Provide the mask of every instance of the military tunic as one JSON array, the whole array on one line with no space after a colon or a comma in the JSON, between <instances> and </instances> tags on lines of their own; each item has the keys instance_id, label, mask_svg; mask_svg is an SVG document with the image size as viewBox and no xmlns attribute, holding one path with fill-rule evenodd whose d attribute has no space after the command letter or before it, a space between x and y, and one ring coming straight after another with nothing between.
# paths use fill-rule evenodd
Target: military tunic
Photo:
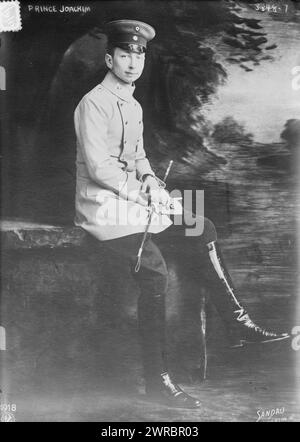
<instances>
[{"instance_id":1,"label":"military tunic","mask_svg":"<svg viewBox=\"0 0 300 442\"><path fill-rule=\"evenodd\" d=\"M103 81L83 97L75 110L74 119L77 140L76 177L75 224L83 228L100 240L109 240L144 231L148 220L148 209L134 201L141 188L141 177L148 173L155 175L146 156L143 144L143 122L142 109L137 100L133 97L134 85L121 85L116 76L109 71ZM172 222L167 215L154 214L149 230L152 233L158 233L170 226Z\"/></svg>"}]
</instances>

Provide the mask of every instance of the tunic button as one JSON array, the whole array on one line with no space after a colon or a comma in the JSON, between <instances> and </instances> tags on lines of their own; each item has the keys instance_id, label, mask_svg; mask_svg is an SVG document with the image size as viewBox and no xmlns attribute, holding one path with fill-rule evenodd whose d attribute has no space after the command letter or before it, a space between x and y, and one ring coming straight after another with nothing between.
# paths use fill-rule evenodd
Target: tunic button
<instances>
[{"instance_id":1,"label":"tunic button","mask_svg":"<svg viewBox=\"0 0 300 442\"><path fill-rule=\"evenodd\" d=\"M139 121L139 124L141 124L141 121Z\"/></svg>"},{"instance_id":2,"label":"tunic button","mask_svg":"<svg viewBox=\"0 0 300 442\"><path fill-rule=\"evenodd\" d=\"M128 121L126 121L125 124L126 126L128 123Z\"/></svg>"},{"instance_id":3,"label":"tunic button","mask_svg":"<svg viewBox=\"0 0 300 442\"><path fill-rule=\"evenodd\" d=\"M124 143L125 145L127 142L127 140L125 140Z\"/></svg>"}]
</instances>

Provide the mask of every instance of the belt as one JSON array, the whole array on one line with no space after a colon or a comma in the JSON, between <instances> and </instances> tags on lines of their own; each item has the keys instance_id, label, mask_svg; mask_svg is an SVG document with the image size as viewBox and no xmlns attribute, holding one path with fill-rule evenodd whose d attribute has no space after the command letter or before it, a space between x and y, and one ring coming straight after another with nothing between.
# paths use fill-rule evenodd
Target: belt
<instances>
[{"instance_id":1,"label":"belt","mask_svg":"<svg viewBox=\"0 0 300 442\"><path fill-rule=\"evenodd\" d=\"M123 160L121 161L125 163L123 171L124 170L128 172L132 172L136 170L136 168L135 161L131 160L133 161L128 161L128 162Z\"/></svg>"}]
</instances>

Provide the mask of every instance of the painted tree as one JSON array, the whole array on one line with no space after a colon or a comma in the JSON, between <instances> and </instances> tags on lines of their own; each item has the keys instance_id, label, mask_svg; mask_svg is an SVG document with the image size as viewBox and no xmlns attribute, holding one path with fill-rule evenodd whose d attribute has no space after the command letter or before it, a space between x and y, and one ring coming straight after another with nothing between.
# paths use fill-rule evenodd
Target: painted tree
<instances>
[{"instance_id":1,"label":"painted tree","mask_svg":"<svg viewBox=\"0 0 300 442\"><path fill-rule=\"evenodd\" d=\"M105 73L104 59L106 39L102 31L103 24L110 20L129 17L151 23L156 27L157 35L151 45L144 74L137 84L136 96L144 108L145 122L145 139L148 153L158 173L162 172L171 157L178 165L178 173L196 176L223 161L205 149L203 141L207 131L206 123L201 113L201 109L222 82L226 81L226 63L234 64L250 72L257 64L270 62L277 42L270 42L258 18L253 18L255 5L247 2L223 1L141 1L91 2L91 13L66 15L57 13L54 17L44 14L30 14L23 4L23 31L10 36L15 63L13 86L9 91L11 102L15 104L12 109L12 120L19 128L13 154L16 152L12 167L18 167L18 144L26 142L31 148L33 161L44 180L46 173L51 176L58 174L63 183L62 175L73 177L74 185L74 153L73 110L80 99L85 93L102 80ZM62 186L65 200L70 200L70 188ZM197 152L197 163L193 162L193 152Z\"/></svg>"}]
</instances>

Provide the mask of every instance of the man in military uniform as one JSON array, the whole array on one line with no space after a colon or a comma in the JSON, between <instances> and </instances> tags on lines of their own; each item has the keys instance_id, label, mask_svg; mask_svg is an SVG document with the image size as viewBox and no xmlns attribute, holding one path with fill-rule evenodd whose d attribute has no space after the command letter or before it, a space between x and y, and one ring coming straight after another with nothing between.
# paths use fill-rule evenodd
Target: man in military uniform
<instances>
[{"instance_id":1,"label":"man in military uniform","mask_svg":"<svg viewBox=\"0 0 300 442\"><path fill-rule=\"evenodd\" d=\"M168 270L160 251L151 239L151 235L161 232L172 225L170 217L161 210L152 210L153 207L169 208L172 202L161 181L155 175L146 156L143 144L143 119L141 106L133 96L136 81L143 72L147 43L156 36L153 27L145 23L131 20L120 20L107 23L108 46L105 58L108 71L103 81L83 97L76 109L74 117L77 140L77 162L76 211L75 224L81 227L130 262L133 276L139 285L138 316L146 390L147 395L156 400L167 399L171 405L198 409L200 402L186 393L173 381L168 373L165 358L165 299L168 283ZM255 325L239 302L218 247L216 230L212 222L202 217L203 233L191 241L186 237L188 247L194 247L199 257L199 264L204 270L205 278L211 297L225 324L232 346L239 346L249 343L263 343L288 338L287 334L277 334L268 332ZM144 245L139 272L135 271L136 258L149 218L150 209L152 213L149 232ZM197 215L189 214L192 218L196 219ZM180 234L185 233L182 227Z\"/></svg>"}]
</instances>

